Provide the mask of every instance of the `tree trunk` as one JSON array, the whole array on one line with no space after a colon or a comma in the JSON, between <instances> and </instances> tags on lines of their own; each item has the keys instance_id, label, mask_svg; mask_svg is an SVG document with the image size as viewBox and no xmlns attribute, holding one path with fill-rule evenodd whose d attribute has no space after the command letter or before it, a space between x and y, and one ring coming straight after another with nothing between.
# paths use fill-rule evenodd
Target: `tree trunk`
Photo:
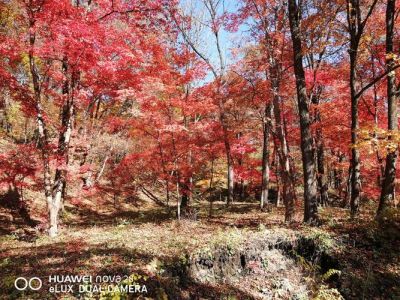
<instances>
[{"instance_id":1,"label":"tree trunk","mask_svg":"<svg viewBox=\"0 0 400 300\"><path fill-rule=\"evenodd\" d=\"M281 185L280 181L281 177L281 173L280 168L281 170L281 165L279 155L280 155L277 150L278 146L275 144L276 149L275 150L275 166L276 182L277 196L276 203L276 207L278 207L280 206L281 194Z\"/></svg>"},{"instance_id":2,"label":"tree trunk","mask_svg":"<svg viewBox=\"0 0 400 300\"><path fill-rule=\"evenodd\" d=\"M285 221L289 222L292 220L294 213L294 202L295 198L293 184L292 179L290 173L290 164L287 144L286 135L283 122L281 115L281 111L280 104L281 106L281 101L279 93L280 83L280 76L276 73L276 75L272 81L273 90L274 108L274 114L277 134L279 142L279 148L278 155L281 168L282 184L283 196L283 200L285 207Z\"/></svg>"},{"instance_id":3,"label":"tree trunk","mask_svg":"<svg viewBox=\"0 0 400 300\"><path fill-rule=\"evenodd\" d=\"M312 136L310 130L310 119L304 69L302 62L303 58L302 51L303 53L300 29L301 7L299 8L295 0L289 0L288 3L290 28L293 47L293 53L294 69L296 80L297 96L300 119L301 139L301 147L303 168L304 186L304 200L305 204L304 211L304 222L315 224L318 220L317 203L317 195L316 172L313 150Z\"/></svg>"},{"instance_id":4,"label":"tree trunk","mask_svg":"<svg viewBox=\"0 0 400 300\"><path fill-rule=\"evenodd\" d=\"M166 184L166 203L168 208L169 208L170 198L169 184L169 180L167 179L165 180Z\"/></svg>"},{"instance_id":5,"label":"tree trunk","mask_svg":"<svg viewBox=\"0 0 400 300\"><path fill-rule=\"evenodd\" d=\"M51 174L50 167L50 159L49 150L48 135L41 102L41 92L38 72L34 57L33 49L35 42L35 34L33 30L31 30L29 39L31 48L29 52L29 65L32 78L34 93L36 113L37 125L38 125L39 141L38 145L41 150L42 161L43 165L44 187L45 196L49 215L49 236L54 237L57 233L57 225L58 227L57 219L54 215ZM30 29L34 27L33 17L30 21Z\"/></svg>"},{"instance_id":6,"label":"tree trunk","mask_svg":"<svg viewBox=\"0 0 400 300\"><path fill-rule=\"evenodd\" d=\"M334 188L338 190L339 199L340 198L342 198L343 190L343 183L344 171L342 165L342 164L345 159L345 155L339 152L338 153L338 163L341 165L338 167L339 166L335 166L334 171Z\"/></svg>"},{"instance_id":7,"label":"tree trunk","mask_svg":"<svg viewBox=\"0 0 400 300\"><path fill-rule=\"evenodd\" d=\"M319 110L319 105L320 101L319 97L319 93L312 97L312 102L315 106L315 115L314 122L319 123L316 132L315 140L316 148L316 161L318 174L317 175L318 200L320 206L326 206L328 202L328 187L327 180L325 172L325 159L323 138L322 129L320 124L321 122L321 118Z\"/></svg>"},{"instance_id":8,"label":"tree trunk","mask_svg":"<svg viewBox=\"0 0 400 300\"><path fill-rule=\"evenodd\" d=\"M177 216L178 222L181 218L181 201L179 189L179 180L178 178L176 185L177 201Z\"/></svg>"},{"instance_id":9,"label":"tree trunk","mask_svg":"<svg viewBox=\"0 0 400 300\"><path fill-rule=\"evenodd\" d=\"M328 193L328 187L324 163L325 157L323 139L322 134L319 129L317 132L317 154L318 176L318 186L320 205L323 206L327 206L329 200Z\"/></svg>"},{"instance_id":10,"label":"tree trunk","mask_svg":"<svg viewBox=\"0 0 400 300\"><path fill-rule=\"evenodd\" d=\"M69 146L72 132L74 113L74 108L73 99L70 93L70 82L68 79L64 83L63 90L63 94L66 98L61 114L61 131L59 137L57 153L59 163L62 167L56 169L53 190L53 203L51 208L50 215L55 215L50 218L52 223L58 221L58 215L63 203L64 193L66 185L67 167L69 160ZM63 71L67 79L68 78L68 65L67 61L63 59ZM73 87L75 78L71 77L71 86ZM56 228L52 234L57 234ZM51 225L52 229L53 225Z\"/></svg>"},{"instance_id":11,"label":"tree trunk","mask_svg":"<svg viewBox=\"0 0 400 300\"><path fill-rule=\"evenodd\" d=\"M357 147L358 139L357 131L359 130L359 119L358 104L362 91L357 93L356 88L357 81L356 74L356 70L359 44L363 34L367 20L372 14L373 10L379 0L373 0L371 4L366 6L368 9L364 20L362 19L360 1L356 0L347 0L347 13L348 29L350 37L350 46L349 50L350 62L350 72L349 76L351 103L351 139L352 147L351 151L352 155L351 162L351 200L350 198L351 216L353 217L358 213L361 194L360 163L360 153Z\"/></svg>"},{"instance_id":12,"label":"tree trunk","mask_svg":"<svg viewBox=\"0 0 400 300\"><path fill-rule=\"evenodd\" d=\"M65 168L60 169L56 168L54 185L51 180L50 157L48 136L43 114L43 110L41 102L41 91L38 72L33 52L35 41L35 34L33 30L30 34L30 41L31 49L29 52L29 62L34 92L37 119L39 136L39 148L41 149L44 174L44 187L49 216L49 236L54 238L58 233L58 217L61 206L62 197L65 190L66 174ZM62 124L62 130L60 134L58 148L58 159L64 160L66 165L68 161L68 148L71 135L73 118L73 106L72 99L69 98L69 84L67 80L63 87L63 94L67 96L67 101L63 108L61 116ZM63 70L66 74L67 68L66 62L63 60ZM34 20L32 16L29 27L34 28Z\"/></svg>"},{"instance_id":13,"label":"tree trunk","mask_svg":"<svg viewBox=\"0 0 400 300\"><path fill-rule=\"evenodd\" d=\"M233 202L234 196L234 192L233 194L234 188L234 172L232 163L232 159L230 154L227 154L228 160L227 158L228 164L228 189L227 202L227 206L228 206Z\"/></svg>"},{"instance_id":14,"label":"tree trunk","mask_svg":"<svg viewBox=\"0 0 400 300\"><path fill-rule=\"evenodd\" d=\"M352 147L351 151L352 155L351 162L351 178L349 187L351 191L350 204L352 218L358 213L361 192L360 169L360 154L357 147L358 139L357 132L359 129L358 106L358 99L356 91L356 75L357 55L359 43L362 31L360 33L361 28L358 27L358 22L361 18L358 14L359 3L356 3L356 1L350 0L347 10L350 38L350 47L349 51L350 59L350 69L349 78L351 102L351 141Z\"/></svg>"},{"instance_id":15,"label":"tree trunk","mask_svg":"<svg viewBox=\"0 0 400 300\"><path fill-rule=\"evenodd\" d=\"M219 108L220 112L219 117L220 121L223 131L223 135L225 150L225 152L227 160L227 198L226 205L228 206L233 202L234 196L234 178L233 159L231 154L231 150L228 132L228 127L226 123L224 110L222 101L220 101L219 104Z\"/></svg>"},{"instance_id":16,"label":"tree trunk","mask_svg":"<svg viewBox=\"0 0 400 300\"><path fill-rule=\"evenodd\" d=\"M227 192L227 201L226 203L228 207L233 201L234 197L234 175L233 162L228 134L228 129L226 124L225 123L225 116L222 110L224 108L220 108L220 121L222 126L224 137L224 143L227 160Z\"/></svg>"},{"instance_id":17,"label":"tree trunk","mask_svg":"<svg viewBox=\"0 0 400 300\"><path fill-rule=\"evenodd\" d=\"M351 162L348 169L348 177L346 183L346 193L344 198L343 199L342 206L343 208L347 207L350 201L352 193L352 167Z\"/></svg>"},{"instance_id":18,"label":"tree trunk","mask_svg":"<svg viewBox=\"0 0 400 300\"><path fill-rule=\"evenodd\" d=\"M379 171L377 177L377 184L380 188L382 185L383 181L382 181L385 176L385 167L383 163L383 159L380 154L379 152L379 148L377 146L375 150L376 155L377 163L379 167ZM373 114L374 120L374 124L375 128L378 128L379 119L378 114L378 107L379 101L377 85L375 84L373 85L374 99L374 110ZM372 64L372 68L373 72L372 73L374 78L376 77L375 70L375 59L373 55L371 55ZM374 140L378 140L378 135L375 129L374 131L373 138Z\"/></svg>"},{"instance_id":19,"label":"tree trunk","mask_svg":"<svg viewBox=\"0 0 400 300\"><path fill-rule=\"evenodd\" d=\"M10 134L12 129L12 125L10 124L8 114L7 115L8 105L7 96L4 95L0 100L0 128L1 128L8 134Z\"/></svg>"},{"instance_id":20,"label":"tree trunk","mask_svg":"<svg viewBox=\"0 0 400 300\"><path fill-rule=\"evenodd\" d=\"M352 147L351 154L352 152L351 167L351 196L350 201L351 215L354 217L358 212L361 193L360 166L360 155L359 151L357 147L358 139L357 132L359 129L358 97L356 97L356 91L355 87L356 81L356 75L355 71L356 61L356 50L352 47L350 51L350 61L351 59L350 68L350 78L351 100L351 139Z\"/></svg>"},{"instance_id":21,"label":"tree trunk","mask_svg":"<svg viewBox=\"0 0 400 300\"><path fill-rule=\"evenodd\" d=\"M263 124L263 139L262 162L262 182L261 193L260 208L263 209L265 204L268 203L269 180L270 166L269 161L270 151L269 147L270 141L271 121L273 105L272 103L268 103L265 107L264 119Z\"/></svg>"},{"instance_id":22,"label":"tree trunk","mask_svg":"<svg viewBox=\"0 0 400 300\"><path fill-rule=\"evenodd\" d=\"M190 204L190 191L189 187L190 183L190 180L187 180L187 183L182 183L180 184L181 194L181 202L180 207L181 205L181 211L183 212L187 209Z\"/></svg>"},{"instance_id":23,"label":"tree trunk","mask_svg":"<svg viewBox=\"0 0 400 300\"><path fill-rule=\"evenodd\" d=\"M387 207L390 201L394 200L395 181L396 173L397 146L390 147L386 158L385 174L382 187L379 205L377 213L381 214L383 210ZM388 139L391 140L392 138L391 134L398 129L397 99L396 92L396 79L395 72L393 71L387 75L387 87L388 109L388 126L389 134ZM386 21L386 69L392 69L395 63L393 56L393 37L394 31L395 9L395 0L387 0Z\"/></svg>"}]
</instances>

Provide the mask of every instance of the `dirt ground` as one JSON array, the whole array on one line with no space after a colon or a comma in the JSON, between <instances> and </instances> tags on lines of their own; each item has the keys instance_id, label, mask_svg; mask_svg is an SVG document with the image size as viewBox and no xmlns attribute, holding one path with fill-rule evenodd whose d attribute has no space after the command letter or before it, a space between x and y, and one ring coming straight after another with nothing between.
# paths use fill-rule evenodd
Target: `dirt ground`
<instances>
[{"instance_id":1,"label":"dirt ground","mask_svg":"<svg viewBox=\"0 0 400 300\"><path fill-rule=\"evenodd\" d=\"M83 202L79 207L66 204L61 233L56 239L49 239L39 226L30 227L9 208L1 207L0 268L0 299L202 299L344 299L400 299L399 223L392 220L399 220L398 214L378 223L373 220L373 209L364 209L357 219L351 221L347 210L339 208L322 208L320 212L322 225L315 229L301 224L301 206L293 224L283 223L283 208L272 207L271 211L260 212L257 203L236 203L227 209L223 203L214 203L213 216L208 217L208 202L194 204L199 213L196 220L175 220L175 213L146 202L136 203L115 203L106 201L100 206ZM130 294L118 292L90 293L91 290L67 292L49 292L49 275L79 275L103 276L113 275L128 276L131 281L140 286L146 286L147 292ZM13 284L17 277L40 277L44 283L40 291L17 291ZM206 270L202 273L193 272L193 265L200 265ZM311 243L301 244L298 239L305 239Z\"/></svg>"}]
</instances>

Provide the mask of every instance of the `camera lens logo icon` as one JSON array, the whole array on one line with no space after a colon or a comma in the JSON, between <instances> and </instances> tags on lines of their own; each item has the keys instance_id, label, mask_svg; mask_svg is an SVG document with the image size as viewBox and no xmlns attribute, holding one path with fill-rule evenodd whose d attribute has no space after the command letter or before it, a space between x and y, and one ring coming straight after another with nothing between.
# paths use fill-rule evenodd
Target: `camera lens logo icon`
<instances>
[{"instance_id":1,"label":"camera lens logo icon","mask_svg":"<svg viewBox=\"0 0 400 300\"><path fill-rule=\"evenodd\" d=\"M31 290L35 291L39 290L42 286L42 281L41 279L37 277L33 277L29 279L29 280L23 277L19 277L15 280L14 284L15 288L20 291L24 291L25 290L29 287Z\"/></svg>"}]
</instances>

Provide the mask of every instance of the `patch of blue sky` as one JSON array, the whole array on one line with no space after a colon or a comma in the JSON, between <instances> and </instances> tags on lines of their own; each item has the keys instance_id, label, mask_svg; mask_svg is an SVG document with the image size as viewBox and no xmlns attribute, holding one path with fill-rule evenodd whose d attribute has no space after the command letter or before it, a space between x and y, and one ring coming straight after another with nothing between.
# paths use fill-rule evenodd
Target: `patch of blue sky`
<instances>
[{"instance_id":1,"label":"patch of blue sky","mask_svg":"<svg viewBox=\"0 0 400 300\"><path fill-rule=\"evenodd\" d=\"M210 62L214 66L219 70L221 66L220 67L217 45L216 41L211 29L206 25L210 25L210 17L203 0L180 0L180 4L184 14L191 14L195 21L203 25L199 25L201 29L196 39L197 39L196 44L199 50ZM227 68L234 63L241 57L234 54L233 49L241 47L248 39L248 25L242 24L236 32L228 31L225 27L221 27L219 31L219 41L224 62ZM220 0L217 13L220 17L224 12L230 14L235 13L239 10L241 1L233 0ZM214 80L211 70L207 75L205 79L201 80L200 85Z\"/></svg>"}]
</instances>

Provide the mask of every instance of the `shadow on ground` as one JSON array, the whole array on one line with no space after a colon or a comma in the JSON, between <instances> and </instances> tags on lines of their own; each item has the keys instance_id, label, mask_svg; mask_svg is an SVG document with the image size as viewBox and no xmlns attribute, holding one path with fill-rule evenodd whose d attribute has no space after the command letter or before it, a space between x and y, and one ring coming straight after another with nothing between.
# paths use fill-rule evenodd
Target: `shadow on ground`
<instances>
[{"instance_id":1,"label":"shadow on ground","mask_svg":"<svg viewBox=\"0 0 400 300\"><path fill-rule=\"evenodd\" d=\"M98 210L87 207L68 206L62 217L64 223L70 225L75 225L83 227L97 225L117 225L123 222L136 225L148 223L160 224L174 218L173 213L164 208L155 208L142 210L120 209L122 210L117 209L107 212L99 212ZM75 218L69 219L67 216L72 214Z\"/></svg>"},{"instance_id":2,"label":"shadow on ground","mask_svg":"<svg viewBox=\"0 0 400 300\"><path fill-rule=\"evenodd\" d=\"M175 270L179 276L163 276L148 271L146 267L155 260L165 262L166 266L176 264L162 255L154 256L131 249L122 247L109 247L108 244L88 245L78 239L67 243L60 242L44 246L32 247L30 252L26 252L26 248L6 248L0 256L0 263L2 271L0 275L0 299L58 299L62 296L67 296L67 294L57 294L48 292L50 287L55 285L49 282L49 275L76 275L107 276L120 275L118 276L141 275L135 284L145 285L148 293L141 295L154 299L223 299L234 295L238 299L253 299L252 297L230 286L219 287L193 282L182 273L179 274L179 270ZM18 291L14 286L15 279L19 277L31 278L35 276L41 278L44 286L38 291ZM74 284L74 292L69 296L80 297L78 284ZM137 299L140 295L131 293L127 299ZM93 299L98 297L94 295Z\"/></svg>"},{"instance_id":3,"label":"shadow on ground","mask_svg":"<svg viewBox=\"0 0 400 300\"><path fill-rule=\"evenodd\" d=\"M31 218L27 205L24 200L16 189L10 189L5 193L0 196L0 235L4 235L12 233L16 228L29 227L33 227L39 223Z\"/></svg>"}]
</instances>

